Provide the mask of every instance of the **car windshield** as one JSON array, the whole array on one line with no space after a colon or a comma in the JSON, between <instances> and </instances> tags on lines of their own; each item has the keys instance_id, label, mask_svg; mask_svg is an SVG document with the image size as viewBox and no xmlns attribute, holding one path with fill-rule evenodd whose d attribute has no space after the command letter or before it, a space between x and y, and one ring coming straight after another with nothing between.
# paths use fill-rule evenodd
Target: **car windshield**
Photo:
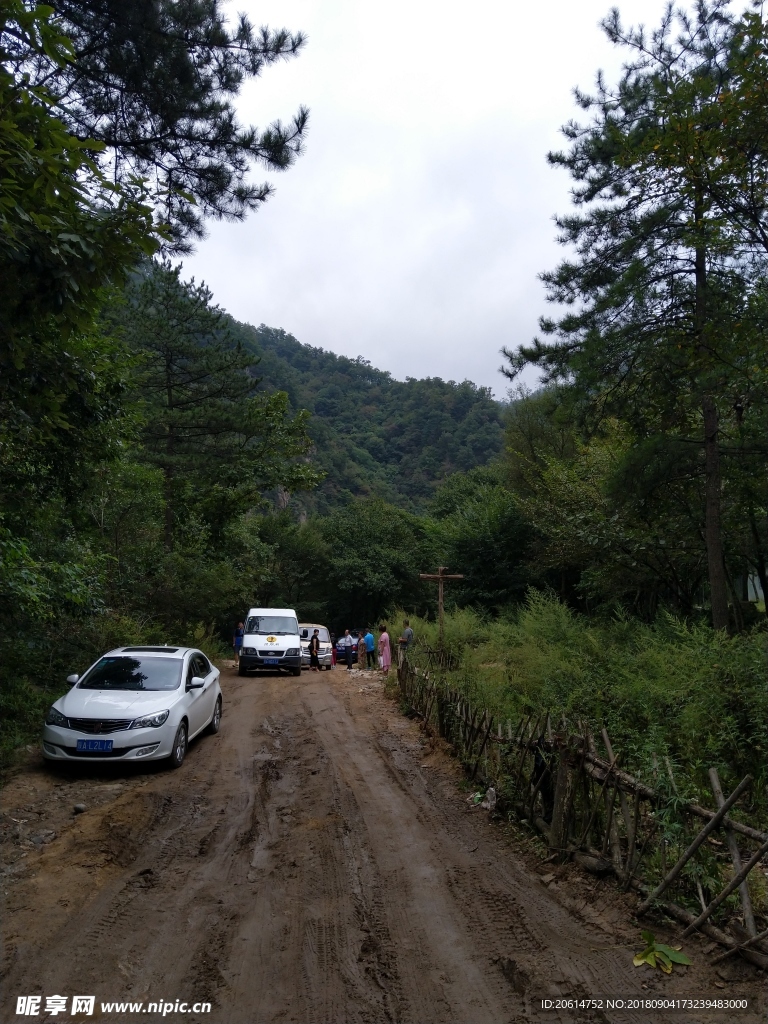
<instances>
[{"instance_id":1,"label":"car windshield","mask_svg":"<svg viewBox=\"0 0 768 1024\"><path fill-rule=\"evenodd\" d=\"M245 634L260 634L293 635L298 634L298 626L297 619L291 616L266 615L262 616L249 616L246 623Z\"/></svg>"},{"instance_id":2,"label":"car windshield","mask_svg":"<svg viewBox=\"0 0 768 1024\"><path fill-rule=\"evenodd\" d=\"M114 656L102 658L78 683L78 687L82 689L136 691L160 691L176 689L180 683L183 658Z\"/></svg>"}]
</instances>

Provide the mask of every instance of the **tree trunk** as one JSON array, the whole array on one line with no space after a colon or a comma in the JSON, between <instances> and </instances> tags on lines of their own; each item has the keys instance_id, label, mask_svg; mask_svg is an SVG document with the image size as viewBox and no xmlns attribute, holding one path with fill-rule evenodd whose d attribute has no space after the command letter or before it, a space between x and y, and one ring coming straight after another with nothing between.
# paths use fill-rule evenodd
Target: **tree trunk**
<instances>
[{"instance_id":1,"label":"tree trunk","mask_svg":"<svg viewBox=\"0 0 768 1024\"><path fill-rule=\"evenodd\" d=\"M165 359L166 395L168 421L167 426L166 451L167 462L164 468L165 486L164 537L164 544L166 551L172 551L173 547L174 522L173 507L173 463L175 443L174 426L172 420L174 404L173 364L171 351L166 351Z\"/></svg>"},{"instance_id":2,"label":"tree trunk","mask_svg":"<svg viewBox=\"0 0 768 1024\"><path fill-rule=\"evenodd\" d=\"M164 544L166 551L172 551L173 547L173 528L174 524L173 519L173 485L172 472L169 466L164 469L165 480L164 484L165 498L164 521Z\"/></svg>"},{"instance_id":3,"label":"tree trunk","mask_svg":"<svg viewBox=\"0 0 768 1024\"><path fill-rule=\"evenodd\" d=\"M718 438L718 414L714 399L709 395L704 397L703 405L706 482L705 489L705 535L707 551L712 619L713 628L717 630L728 628L728 616L727 581L725 571L721 524L721 483Z\"/></svg>"},{"instance_id":4,"label":"tree trunk","mask_svg":"<svg viewBox=\"0 0 768 1024\"><path fill-rule=\"evenodd\" d=\"M761 537L754 511L751 507L749 513L750 526L755 546L755 563L758 576L763 593L763 600L766 617L768 617L768 569L766 565L766 559Z\"/></svg>"},{"instance_id":5,"label":"tree trunk","mask_svg":"<svg viewBox=\"0 0 768 1024\"><path fill-rule=\"evenodd\" d=\"M705 470L705 532L713 628L719 630L728 627L728 611L727 588L723 551L721 523L721 482L719 458L718 433L719 428L717 408L712 394L705 394L702 401L704 428ZM706 340L707 308L707 280L706 247L698 245L695 252L695 328L698 339L702 376L706 378L706 366L708 359ZM697 227L701 228L704 218L703 201L698 197L694 214Z\"/></svg>"}]
</instances>

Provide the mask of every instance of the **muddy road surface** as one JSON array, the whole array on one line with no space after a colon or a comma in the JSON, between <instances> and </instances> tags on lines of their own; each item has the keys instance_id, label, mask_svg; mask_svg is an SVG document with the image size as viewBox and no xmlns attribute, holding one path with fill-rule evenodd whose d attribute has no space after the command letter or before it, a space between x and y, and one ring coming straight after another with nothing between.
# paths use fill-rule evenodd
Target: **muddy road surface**
<instances>
[{"instance_id":1,"label":"muddy road surface","mask_svg":"<svg viewBox=\"0 0 768 1024\"><path fill-rule=\"evenodd\" d=\"M3 790L3 939L2 1020L72 1020L68 1014L45 1014L47 996L96 995L95 1012L78 1020L249 1024L253 1022L445 1022L735 1020L752 1024L764 1011L719 1015L581 1009L541 1011L541 999L675 995L759 998L761 980L754 973L723 980L704 970L708 956L694 943L695 966L670 978L631 966L639 929L628 924L613 889L555 873L524 843L467 804L455 762L428 745L415 723L402 716L376 676L342 670L294 677L239 678L227 668L221 673L225 707L221 732L195 741L181 770L80 767L51 770L34 754ZM42 997L39 1016L16 1016L16 999L28 995ZM102 1009L102 1003L133 1002L132 1009ZM152 1000L166 1004L166 1015L147 1008Z\"/></svg>"}]
</instances>

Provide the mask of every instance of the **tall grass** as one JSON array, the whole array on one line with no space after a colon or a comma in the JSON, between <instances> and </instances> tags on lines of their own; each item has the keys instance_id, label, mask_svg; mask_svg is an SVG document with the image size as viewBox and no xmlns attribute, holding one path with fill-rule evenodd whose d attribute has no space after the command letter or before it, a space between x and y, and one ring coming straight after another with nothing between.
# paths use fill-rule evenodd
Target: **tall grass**
<instances>
[{"instance_id":1,"label":"tall grass","mask_svg":"<svg viewBox=\"0 0 768 1024\"><path fill-rule=\"evenodd\" d=\"M621 752L623 765L651 784L670 784L664 758L668 758L680 793L713 804L707 776L708 767L716 766L726 787L734 785L748 772L754 776L751 811L764 820L768 814L768 634L762 626L732 638L703 626L689 625L665 614L652 626L618 616L611 621L588 619L570 610L550 594L531 592L523 608L493 621L465 608L445 616L445 644L458 659L459 668L450 673L452 684L493 712L497 721L519 721L522 715L550 713L556 723L563 715L573 727L580 718L599 736L600 726L605 726L616 752ZM437 624L410 616L418 640L431 647L438 644Z\"/></svg>"}]
</instances>

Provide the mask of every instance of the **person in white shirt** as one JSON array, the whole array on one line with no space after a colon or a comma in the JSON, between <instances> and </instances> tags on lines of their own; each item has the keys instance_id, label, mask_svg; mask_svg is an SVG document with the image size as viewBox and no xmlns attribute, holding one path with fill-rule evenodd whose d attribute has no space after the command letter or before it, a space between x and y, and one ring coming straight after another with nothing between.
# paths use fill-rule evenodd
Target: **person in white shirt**
<instances>
[{"instance_id":1,"label":"person in white shirt","mask_svg":"<svg viewBox=\"0 0 768 1024\"><path fill-rule=\"evenodd\" d=\"M343 650L346 660L348 672L352 670L353 660L353 650L357 645L355 638L350 635L350 631L347 629L344 636L339 640L338 644Z\"/></svg>"}]
</instances>

